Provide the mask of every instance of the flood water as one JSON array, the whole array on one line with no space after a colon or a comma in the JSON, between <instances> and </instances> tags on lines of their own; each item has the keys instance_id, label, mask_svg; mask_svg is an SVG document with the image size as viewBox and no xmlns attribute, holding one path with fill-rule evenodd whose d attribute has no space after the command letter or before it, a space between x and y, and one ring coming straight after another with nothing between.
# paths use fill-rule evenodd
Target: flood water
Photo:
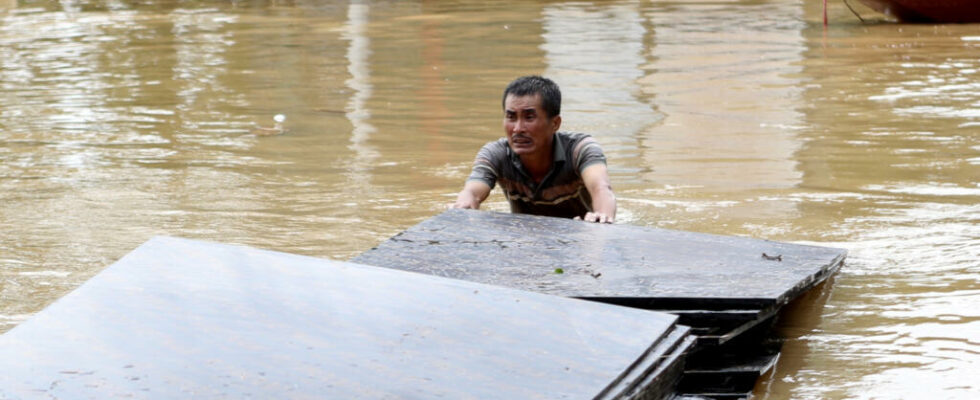
<instances>
[{"instance_id":1,"label":"flood water","mask_svg":"<svg viewBox=\"0 0 980 400\"><path fill-rule=\"evenodd\" d=\"M759 382L756 399L829 399L978 398L980 361L980 25L899 25L854 5L869 21L862 24L840 2L831 2L830 27L822 28L819 1L776 0L464 2L434 1L62 1L4 0L0 2L0 333L30 317L154 235L171 235L346 260L445 208L454 198L480 145L501 136L500 94L504 85L519 74L546 74L564 89L563 129L591 133L604 145L619 205L619 223L754 237L848 248L848 262L834 280L794 307L778 328L789 339L774 373ZM508 210L502 194L494 192L484 209Z\"/></svg>"}]
</instances>

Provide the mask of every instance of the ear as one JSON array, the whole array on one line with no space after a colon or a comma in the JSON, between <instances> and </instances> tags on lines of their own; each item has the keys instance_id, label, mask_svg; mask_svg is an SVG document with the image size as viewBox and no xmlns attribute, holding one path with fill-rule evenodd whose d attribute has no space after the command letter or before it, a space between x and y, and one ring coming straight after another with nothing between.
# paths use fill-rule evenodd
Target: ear
<instances>
[{"instance_id":1,"label":"ear","mask_svg":"<svg viewBox=\"0 0 980 400\"><path fill-rule=\"evenodd\" d=\"M561 125L562 120L560 115L553 117L551 122L552 124L552 131L556 133L559 129Z\"/></svg>"}]
</instances>

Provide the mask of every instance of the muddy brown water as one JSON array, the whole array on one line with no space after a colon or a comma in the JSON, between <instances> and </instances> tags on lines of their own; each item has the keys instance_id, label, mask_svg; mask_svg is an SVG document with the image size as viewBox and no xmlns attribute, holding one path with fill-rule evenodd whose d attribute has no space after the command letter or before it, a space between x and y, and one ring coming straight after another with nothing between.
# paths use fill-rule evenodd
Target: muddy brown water
<instances>
[{"instance_id":1,"label":"muddy brown water","mask_svg":"<svg viewBox=\"0 0 980 400\"><path fill-rule=\"evenodd\" d=\"M0 331L8 331L154 235L179 236L345 260L441 210L453 200L480 145L501 135L500 90L513 77L536 72L556 79L565 93L563 128L595 134L606 151L623 223L849 248L848 264L832 282L794 306L778 328L789 338L774 373L760 381L755 397L832 399L977 398L980 392L980 174L980 25L898 25L855 6L868 21L862 24L841 4L831 4L829 28L821 27L820 3L796 0L536 2L92 1L6 1L0 2ZM485 209L507 210L503 196L494 192Z\"/></svg>"}]
</instances>

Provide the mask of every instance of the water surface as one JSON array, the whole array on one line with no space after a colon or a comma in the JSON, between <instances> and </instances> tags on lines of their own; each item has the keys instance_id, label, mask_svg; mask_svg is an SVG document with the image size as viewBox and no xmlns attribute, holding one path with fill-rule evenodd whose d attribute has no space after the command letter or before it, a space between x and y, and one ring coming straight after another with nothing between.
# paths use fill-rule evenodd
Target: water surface
<instances>
[{"instance_id":1,"label":"water surface","mask_svg":"<svg viewBox=\"0 0 980 400\"><path fill-rule=\"evenodd\" d=\"M789 339L775 372L757 386L757 398L977 398L980 392L975 376L980 364L980 63L980 25L897 25L858 8L870 21L863 24L840 5L832 5L830 27L821 27L820 3L797 0L530 2L256 2L4 1L0 5L0 330L9 330L154 235L172 235L345 260L441 210L453 200L480 145L501 136L500 92L509 79L534 72L555 78L564 91L563 128L595 134L607 152L622 223L845 247L851 255L837 278L795 306L779 328ZM485 209L507 210L502 194L493 193ZM287 118L278 128L272 118L279 113Z\"/></svg>"}]
</instances>

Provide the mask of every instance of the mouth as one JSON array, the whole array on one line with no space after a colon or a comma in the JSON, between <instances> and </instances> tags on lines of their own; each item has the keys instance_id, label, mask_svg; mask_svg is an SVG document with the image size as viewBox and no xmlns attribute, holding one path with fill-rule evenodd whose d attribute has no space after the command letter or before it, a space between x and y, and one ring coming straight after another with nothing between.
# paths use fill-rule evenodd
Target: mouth
<instances>
[{"instance_id":1,"label":"mouth","mask_svg":"<svg viewBox=\"0 0 980 400\"><path fill-rule=\"evenodd\" d=\"M511 139L511 143L516 146L527 146L532 144L533 142L530 137L524 136L513 136Z\"/></svg>"}]
</instances>

